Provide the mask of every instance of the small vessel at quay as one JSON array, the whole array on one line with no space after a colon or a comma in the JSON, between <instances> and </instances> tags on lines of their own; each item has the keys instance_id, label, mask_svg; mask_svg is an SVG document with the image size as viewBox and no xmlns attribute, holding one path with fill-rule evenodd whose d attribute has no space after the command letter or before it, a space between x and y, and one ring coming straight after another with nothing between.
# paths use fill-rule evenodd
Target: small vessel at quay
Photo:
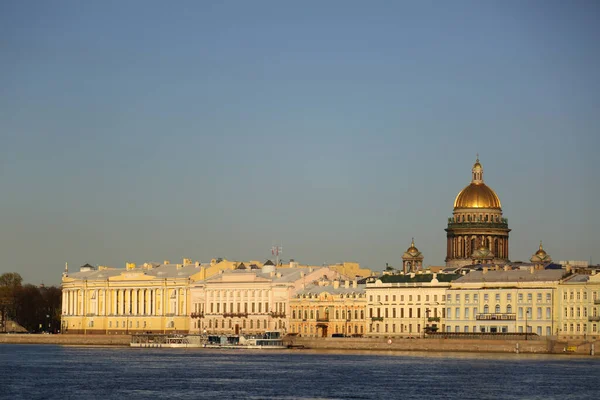
<instances>
[{"instance_id":1,"label":"small vessel at quay","mask_svg":"<svg viewBox=\"0 0 600 400\"><path fill-rule=\"evenodd\" d=\"M209 348L232 349L287 349L280 332L276 331L268 331L260 335L205 335L183 334L133 334L130 343L130 347L151 348Z\"/></svg>"}]
</instances>

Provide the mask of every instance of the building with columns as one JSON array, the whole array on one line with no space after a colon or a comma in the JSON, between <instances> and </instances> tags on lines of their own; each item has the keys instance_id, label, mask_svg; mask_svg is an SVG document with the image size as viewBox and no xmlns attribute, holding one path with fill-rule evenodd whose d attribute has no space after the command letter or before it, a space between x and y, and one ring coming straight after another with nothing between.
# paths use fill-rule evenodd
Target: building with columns
<instances>
[{"instance_id":1,"label":"building with columns","mask_svg":"<svg viewBox=\"0 0 600 400\"><path fill-rule=\"evenodd\" d=\"M96 268L89 265L82 266L79 271L74 273L64 272L62 280L62 308L61 329L62 333L107 334L122 334L140 332L167 333L187 332L189 328L189 281L201 278L205 273L205 267L201 268L199 263L192 264L190 260L184 260L184 264L145 264L138 267L134 264L127 264L126 270L103 267Z\"/></svg>"},{"instance_id":2,"label":"building with columns","mask_svg":"<svg viewBox=\"0 0 600 400\"><path fill-rule=\"evenodd\" d=\"M446 267L461 267L466 265L479 263L492 264L505 263L509 261L509 230L507 219L503 218L501 203L495 191L484 183L482 166L478 158L472 168L472 179L470 184L460 191L454 202L453 216L448 219L447 231L447 246Z\"/></svg>"}]
</instances>

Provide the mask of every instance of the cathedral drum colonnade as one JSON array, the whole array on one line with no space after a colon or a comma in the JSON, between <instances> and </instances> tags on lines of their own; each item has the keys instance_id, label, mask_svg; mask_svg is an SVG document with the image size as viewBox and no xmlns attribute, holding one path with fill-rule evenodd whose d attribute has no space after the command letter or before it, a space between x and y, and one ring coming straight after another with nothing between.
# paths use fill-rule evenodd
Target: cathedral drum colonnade
<instances>
[{"instance_id":1,"label":"cathedral drum colonnade","mask_svg":"<svg viewBox=\"0 0 600 400\"><path fill-rule=\"evenodd\" d=\"M487 264L501 264L509 262L509 231L507 219L503 218L500 200L496 192L484 183L482 166L478 157L472 169L472 181L457 196L454 202L453 216L448 219L447 234L447 247L446 266L451 267L461 267L466 265L482 263Z\"/></svg>"}]
</instances>

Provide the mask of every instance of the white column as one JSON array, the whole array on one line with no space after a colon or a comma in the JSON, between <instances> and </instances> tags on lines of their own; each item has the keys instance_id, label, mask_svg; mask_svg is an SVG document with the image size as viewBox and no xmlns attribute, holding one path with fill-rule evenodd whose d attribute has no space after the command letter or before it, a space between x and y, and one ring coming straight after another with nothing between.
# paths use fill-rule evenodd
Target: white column
<instances>
[{"instance_id":1,"label":"white column","mask_svg":"<svg viewBox=\"0 0 600 400\"><path fill-rule=\"evenodd\" d=\"M183 315L187 315L187 289L183 288L185 289L182 289L183 293Z\"/></svg>"},{"instance_id":2,"label":"white column","mask_svg":"<svg viewBox=\"0 0 600 400\"><path fill-rule=\"evenodd\" d=\"M132 312L133 315L137 315L138 307L138 291L137 289L133 289L131 292L131 296Z\"/></svg>"}]
</instances>

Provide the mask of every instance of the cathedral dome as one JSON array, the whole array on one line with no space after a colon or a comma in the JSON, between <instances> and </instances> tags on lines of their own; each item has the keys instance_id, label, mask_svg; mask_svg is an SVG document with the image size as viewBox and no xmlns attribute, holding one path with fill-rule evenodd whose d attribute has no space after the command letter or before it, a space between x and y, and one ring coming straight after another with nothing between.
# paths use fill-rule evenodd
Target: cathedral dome
<instances>
[{"instance_id":1,"label":"cathedral dome","mask_svg":"<svg viewBox=\"0 0 600 400\"><path fill-rule=\"evenodd\" d=\"M482 208L501 209L501 203L499 198L493 189L483 183L479 184L472 183L464 188L457 196L454 203L454 208Z\"/></svg>"},{"instance_id":2,"label":"cathedral dome","mask_svg":"<svg viewBox=\"0 0 600 400\"><path fill-rule=\"evenodd\" d=\"M501 209L501 203L499 198L493 189L492 189L483 182L483 169L478 158L477 159L472 169L472 182L459 193L456 198L454 204L454 209L465 208L478 208Z\"/></svg>"}]
</instances>

